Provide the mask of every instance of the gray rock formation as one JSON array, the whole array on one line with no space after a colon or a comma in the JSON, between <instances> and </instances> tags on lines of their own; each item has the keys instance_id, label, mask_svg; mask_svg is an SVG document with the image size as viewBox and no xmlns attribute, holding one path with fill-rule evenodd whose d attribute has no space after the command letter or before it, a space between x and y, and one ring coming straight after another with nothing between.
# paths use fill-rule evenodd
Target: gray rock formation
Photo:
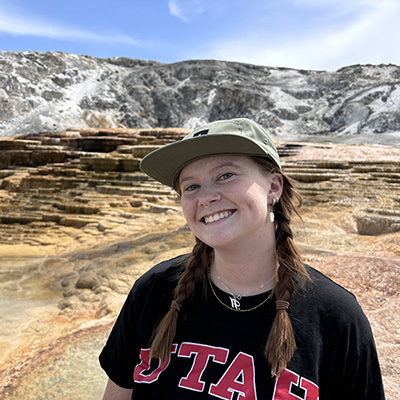
<instances>
[{"instance_id":1,"label":"gray rock formation","mask_svg":"<svg viewBox=\"0 0 400 400\"><path fill-rule=\"evenodd\" d=\"M250 117L261 123L280 139L298 139L305 135L321 137L328 135L373 135L372 143L380 135L400 131L400 65L359 65L346 67L335 72L298 70L219 61L188 61L170 64L123 58L100 59L84 56L54 52L41 53L33 52L0 52L0 136L11 136L21 133L64 130L69 127L80 127L84 126L108 128L117 127L137 128L176 127L192 128L206 122L222 118L241 117Z\"/></svg>"}]
</instances>

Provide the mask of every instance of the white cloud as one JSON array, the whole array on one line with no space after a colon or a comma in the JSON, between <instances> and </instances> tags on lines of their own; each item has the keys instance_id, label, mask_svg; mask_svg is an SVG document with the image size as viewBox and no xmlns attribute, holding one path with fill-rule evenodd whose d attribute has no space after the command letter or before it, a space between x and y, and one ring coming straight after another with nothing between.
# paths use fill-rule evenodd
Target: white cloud
<instances>
[{"instance_id":1,"label":"white cloud","mask_svg":"<svg viewBox=\"0 0 400 400\"><path fill-rule=\"evenodd\" d=\"M333 70L347 65L361 63L400 63L400 55L398 41L400 34L400 27L397 20L400 13L400 3L396 0L382 0L378 2L370 0L356 0L346 4L347 10L352 10L351 19L345 20L344 24L333 24L329 26L310 26L309 33L300 37L280 37L275 34L272 40L269 32L258 35L251 34L239 40L229 38L215 42L213 47L206 57L265 65L310 69L324 69ZM297 0L311 4L315 0ZM332 3L339 0L327 0ZM356 5L365 7L359 7L356 13Z\"/></svg>"},{"instance_id":2,"label":"white cloud","mask_svg":"<svg viewBox=\"0 0 400 400\"><path fill-rule=\"evenodd\" d=\"M183 8L182 8L177 0L170 0L169 3L169 8L170 14L186 22L189 22L189 19L185 16Z\"/></svg>"},{"instance_id":3,"label":"white cloud","mask_svg":"<svg viewBox=\"0 0 400 400\"><path fill-rule=\"evenodd\" d=\"M100 34L72 27L62 25L51 22L38 16L26 14L23 10L11 10L8 5L6 10L0 6L0 32L14 35L27 36L35 36L61 40L84 41L108 43L119 43L140 46L140 42L124 34L116 33L104 34Z\"/></svg>"},{"instance_id":4,"label":"white cloud","mask_svg":"<svg viewBox=\"0 0 400 400\"><path fill-rule=\"evenodd\" d=\"M170 14L176 17L181 19L186 22L190 22L194 18L199 15L209 10L214 11L219 11L223 9L227 3L227 0L169 0L169 8Z\"/></svg>"}]
</instances>

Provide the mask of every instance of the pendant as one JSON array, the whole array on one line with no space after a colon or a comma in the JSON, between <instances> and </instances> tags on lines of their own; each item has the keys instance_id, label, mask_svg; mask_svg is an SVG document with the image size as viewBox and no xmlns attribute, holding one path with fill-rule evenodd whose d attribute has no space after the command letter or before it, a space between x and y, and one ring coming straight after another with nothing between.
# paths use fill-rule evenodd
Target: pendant
<instances>
[{"instance_id":1,"label":"pendant","mask_svg":"<svg viewBox=\"0 0 400 400\"><path fill-rule=\"evenodd\" d=\"M240 310L240 302L241 296L236 296L232 295L234 296L229 296L231 303L231 307L236 310Z\"/></svg>"},{"instance_id":2,"label":"pendant","mask_svg":"<svg viewBox=\"0 0 400 400\"><path fill-rule=\"evenodd\" d=\"M274 223L275 219L275 216L272 210L271 210L269 214L270 219L271 223Z\"/></svg>"}]
</instances>

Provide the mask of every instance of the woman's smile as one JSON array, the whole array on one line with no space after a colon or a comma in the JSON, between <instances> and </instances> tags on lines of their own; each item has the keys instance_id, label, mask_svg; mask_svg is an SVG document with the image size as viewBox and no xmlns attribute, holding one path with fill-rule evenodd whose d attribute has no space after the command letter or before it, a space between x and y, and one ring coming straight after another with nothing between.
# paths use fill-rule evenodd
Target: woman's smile
<instances>
[{"instance_id":1,"label":"woman's smile","mask_svg":"<svg viewBox=\"0 0 400 400\"><path fill-rule=\"evenodd\" d=\"M223 219L227 218L232 215L232 211L224 211L222 212L218 212L212 215L206 216L202 219L205 223L206 224L208 224L216 222Z\"/></svg>"}]
</instances>

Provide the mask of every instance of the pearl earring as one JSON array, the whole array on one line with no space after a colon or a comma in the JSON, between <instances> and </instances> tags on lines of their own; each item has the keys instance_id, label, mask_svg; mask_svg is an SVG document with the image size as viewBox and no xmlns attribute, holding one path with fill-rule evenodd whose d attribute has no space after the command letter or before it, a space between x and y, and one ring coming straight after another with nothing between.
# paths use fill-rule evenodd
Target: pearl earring
<instances>
[{"instance_id":1,"label":"pearl earring","mask_svg":"<svg viewBox=\"0 0 400 400\"><path fill-rule=\"evenodd\" d=\"M272 203L270 209L269 216L269 220L270 218L271 223L274 223L275 219L275 215L273 211L273 208L271 208L275 205L276 201L275 198L272 198Z\"/></svg>"}]
</instances>

